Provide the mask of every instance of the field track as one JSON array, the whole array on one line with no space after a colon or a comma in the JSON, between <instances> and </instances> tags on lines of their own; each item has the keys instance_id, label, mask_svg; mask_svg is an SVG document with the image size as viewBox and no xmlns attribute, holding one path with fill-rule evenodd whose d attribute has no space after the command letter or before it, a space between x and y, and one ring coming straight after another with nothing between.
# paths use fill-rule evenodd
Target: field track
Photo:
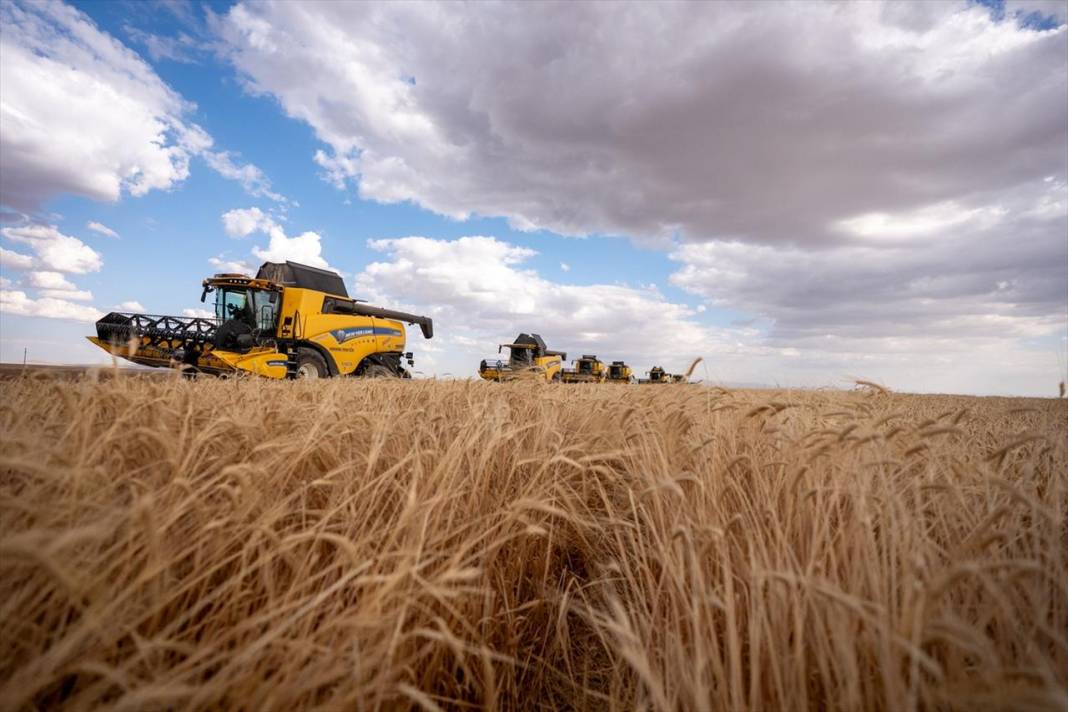
<instances>
[{"instance_id":1,"label":"field track","mask_svg":"<svg viewBox=\"0 0 1068 712\"><path fill-rule=\"evenodd\" d=\"M737 710L1065 710L1068 697L1068 401L825 391L732 391L700 386L575 386L419 381L270 382L250 379L109 378L39 370L0 378L0 709L374 709L419 708Z\"/></svg>"}]
</instances>

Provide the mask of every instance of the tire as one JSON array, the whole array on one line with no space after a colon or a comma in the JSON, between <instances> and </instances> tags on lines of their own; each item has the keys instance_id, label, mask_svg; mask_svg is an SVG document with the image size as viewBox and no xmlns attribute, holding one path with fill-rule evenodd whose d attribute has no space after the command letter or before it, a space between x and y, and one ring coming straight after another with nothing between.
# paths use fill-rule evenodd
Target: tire
<instances>
[{"instance_id":1,"label":"tire","mask_svg":"<svg viewBox=\"0 0 1068 712\"><path fill-rule=\"evenodd\" d=\"M302 349L298 356L297 373L296 377L299 379L312 379L325 378L329 377L329 372L326 364L321 355L312 350Z\"/></svg>"},{"instance_id":2,"label":"tire","mask_svg":"<svg viewBox=\"0 0 1068 712\"><path fill-rule=\"evenodd\" d=\"M374 379L385 378L396 378L397 374L386 366L379 364L371 364L363 371L362 376L364 378Z\"/></svg>"},{"instance_id":3,"label":"tire","mask_svg":"<svg viewBox=\"0 0 1068 712\"><path fill-rule=\"evenodd\" d=\"M554 383L560 383L562 379L561 380L561 375L559 371L558 371L552 376L551 381Z\"/></svg>"}]
</instances>

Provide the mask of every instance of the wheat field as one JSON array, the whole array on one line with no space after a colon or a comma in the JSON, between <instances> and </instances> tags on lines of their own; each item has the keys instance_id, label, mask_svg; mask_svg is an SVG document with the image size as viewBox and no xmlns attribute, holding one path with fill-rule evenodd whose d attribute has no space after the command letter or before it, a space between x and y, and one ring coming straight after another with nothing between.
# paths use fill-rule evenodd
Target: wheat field
<instances>
[{"instance_id":1,"label":"wheat field","mask_svg":"<svg viewBox=\"0 0 1068 712\"><path fill-rule=\"evenodd\" d=\"M0 707L7 709L300 709L1063 710L1068 706L1068 401L899 395L877 391L733 391L701 386L564 386L529 383L206 380L24 377L0 383Z\"/></svg>"}]
</instances>

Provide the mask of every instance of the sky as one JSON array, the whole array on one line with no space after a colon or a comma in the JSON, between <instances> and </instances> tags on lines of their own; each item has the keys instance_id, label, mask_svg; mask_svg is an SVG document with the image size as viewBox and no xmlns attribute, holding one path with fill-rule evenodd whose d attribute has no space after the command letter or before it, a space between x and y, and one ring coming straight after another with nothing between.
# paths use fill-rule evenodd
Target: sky
<instances>
[{"instance_id":1,"label":"sky","mask_svg":"<svg viewBox=\"0 0 1068 712\"><path fill-rule=\"evenodd\" d=\"M337 269L354 297L435 318L432 341L409 329L417 376L472 377L479 361L520 332L540 332L551 348L677 372L703 356L695 376L710 384L847 388L855 377L914 392L1054 396L1068 366L1068 0L1007 0L906 3L591 3L99 2L0 2L0 361L105 364L110 358L85 340L97 318L112 310L196 315L202 278L284 259Z\"/></svg>"}]
</instances>

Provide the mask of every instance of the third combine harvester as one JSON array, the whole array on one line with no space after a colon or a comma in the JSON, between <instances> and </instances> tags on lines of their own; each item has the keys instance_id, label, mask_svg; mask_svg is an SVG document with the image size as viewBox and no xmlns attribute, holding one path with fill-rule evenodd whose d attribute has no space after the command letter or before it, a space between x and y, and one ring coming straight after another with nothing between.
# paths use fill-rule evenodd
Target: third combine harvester
<instances>
[{"instance_id":1,"label":"third combine harvester","mask_svg":"<svg viewBox=\"0 0 1068 712\"><path fill-rule=\"evenodd\" d=\"M245 372L276 379L342 376L369 377L411 377L401 363L414 364L411 352L405 352L405 323L419 325L425 339L434 336L431 318L368 305L348 296L343 280L337 273L291 262L267 263L261 266L255 278L239 274L217 274L203 281L202 303L210 293L215 296L214 317L161 316L113 312L96 322L97 336L88 339L113 354L145 366L172 367L218 375Z\"/></svg>"}]
</instances>

